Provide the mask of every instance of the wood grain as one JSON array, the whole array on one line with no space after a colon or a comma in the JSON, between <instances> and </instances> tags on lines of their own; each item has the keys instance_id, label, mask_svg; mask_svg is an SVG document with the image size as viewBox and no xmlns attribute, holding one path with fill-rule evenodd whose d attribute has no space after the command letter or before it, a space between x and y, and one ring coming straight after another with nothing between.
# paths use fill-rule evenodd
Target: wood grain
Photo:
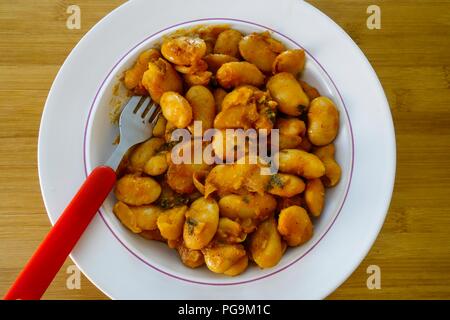
<instances>
[{"instance_id":1,"label":"wood grain","mask_svg":"<svg viewBox=\"0 0 450 320\"><path fill-rule=\"evenodd\" d=\"M450 53L450 1L412 1L396 0L376 1L354 0L315 0L310 2L328 15L344 28L363 50L379 76L389 100L396 127L398 165L394 195L384 227L369 254L349 279L328 298L333 299L450 299ZM0 5L0 155L0 295L4 294L11 283L50 227L40 193L37 171L37 141L40 118L48 91L59 68L70 51L84 34L99 20L124 1L76 0L82 11L81 30L69 30L64 26L67 18L66 9L73 2L48 0L37 1L15 0L2 0ZM107 298L83 276L80 290L68 290L66 286L66 268L73 263L69 259L43 298L50 299L102 299ZM366 8L372 4L380 5L382 13L382 29L370 31L366 26ZM369 290L366 285L367 275L366 270L369 265L378 265L381 269L381 290Z\"/></svg>"}]
</instances>

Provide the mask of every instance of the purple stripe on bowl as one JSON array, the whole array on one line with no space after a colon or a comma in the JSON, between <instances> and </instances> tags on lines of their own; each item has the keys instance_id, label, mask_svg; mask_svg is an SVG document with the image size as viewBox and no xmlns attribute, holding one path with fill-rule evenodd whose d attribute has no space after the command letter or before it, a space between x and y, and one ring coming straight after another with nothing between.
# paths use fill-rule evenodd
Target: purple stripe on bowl
<instances>
[{"instance_id":1,"label":"purple stripe on bowl","mask_svg":"<svg viewBox=\"0 0 450 320\"><path fill-rule=\"evenodd\" d=\"M334 81L316 58L306 49L291 38L273 29L263 25L249 21L231 18L202 18L183 22L172 25L152 34L141 41L128 51L111 69L108 73L97 91L89 110L84 132L83 145L83 157L85 173L87 178L86 143L88 126L94 105L102 88L109 77L114 70L124 58L140 45L149 39L163 32L173 28L192 23L205 21L231 21L243 23L260 27L269 30L290 41L298 47L303 49L319 66L329 79L338 93L345 111L346 116L349 123L352 150L351 161L350 176L343 200L330 224L320 238L302 255L289 264L266 275L243 281L223 283L207 282L192 280L175 275L161 269L153 265L140 256L124 243L108 223L101 209L98 211L104 223L121 245L134 256L148 266L157 271L173 278L191 283L198 284L216 286L223 286L236 285L248 283L263 279L276 274L288 268L303 258L316 247L329 231L334 224L344 205L348 195L352 179L354 164L354 153L355 147L353 131L348 111L343 98Z\"/></svg>"}]
</instances>

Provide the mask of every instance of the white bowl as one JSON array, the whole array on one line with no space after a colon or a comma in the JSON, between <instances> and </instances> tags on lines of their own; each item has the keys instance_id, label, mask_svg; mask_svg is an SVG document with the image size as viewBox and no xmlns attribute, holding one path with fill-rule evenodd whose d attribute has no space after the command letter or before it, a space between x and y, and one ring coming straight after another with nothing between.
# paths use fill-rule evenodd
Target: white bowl
<instances>
[{"instance_id":1,"label":"white bowl","mask_svg":"<svg viewBox=\"0 0 450 320\"><path fill-rule=\"evenodd\" d=\"M126 230L111 212L113 197L108 198L99 215L95 217L70 256L89 279L112 298L161 299L281 299L298 298L315 299L325 297L344 281L359 264L370 249L383 223L391 197L395 172L395 139L391 116L385 95L375 73L362 53L345 32L319 11L303 1L292 0L278 1L248 0L236 6L218 0L200 1L167 0L163 1L130 1L118 8L96 25L79 43L64 63L49 93L41 123L38 152L40 182L44 200L50 219L53 224L92 168L103 163L113 151L112 143L118 134L117 129L109 120L109 100L118 75L132 64L140 51L153 45L161 36L179 28L199 24L228 22L231 26L245 32L274 29L274 36L290 47L296 47L294 40L309 53L304 79L317 87L322 94L333 99L340 111L340 132L336 141L337 159L343 170L342 181L333 189L328 190L325 211L315 223L315 235L309 242L298 248L290 248L278 265L273 268L264 270L252 267L238 277L230 278L214 274L203 268L193 270L183 266L175 251L160 243L143 239Z\"/></svg>"},{"instance_id":2,"label":"white bowl","mask_svg":"<svg viewBox=\"0 0 450 320\"><path fill-rule=\"evenodd\" d=\"M149 266L166 274L177 278L198 283L223 284L243 283L267 277L281 271L295 263L301 263L301 258L310 252L331 228L343 205L350 185L353 162L353 149L351 125L346 109L338 90L325 69L307 52L307 62L301 78L316 87L322 95L329 97L335 102L340 114L340 132L335 142L336 150L336 158L342 169L342 178L340 182L335 188L327 189L325 206L321 217L314 220L314 237L301 247L289 248L277 266L267 269L261 269L252 264L243 274L236 277L229 277L212 273L205 267L194 269L187 268L182 264L176 251L170 249L164 244L160 242L147 240L133 233L121 224L112 211L113 206L116 200L112 193L101 208L100 213L111 230L120 242ZM98 94L93 103L88 122L85 154L86 168L89 173L97 166L104 164L115 149L114 142L118 135L118 127L110 122L111 102L116 96L112 93L124 71L132 66L141 52L160 44L164 37L180 28L188 29L197 25L205 25L225 23L244 34L267 31L265 28L248 22L233 20L220 20L192 22L174 27L152 35L125 54L114 67L107 78L103 83ZM287 48L302 48L300 44L275 31L273 37L283 42Z\"/></svg>"}]
</instances>

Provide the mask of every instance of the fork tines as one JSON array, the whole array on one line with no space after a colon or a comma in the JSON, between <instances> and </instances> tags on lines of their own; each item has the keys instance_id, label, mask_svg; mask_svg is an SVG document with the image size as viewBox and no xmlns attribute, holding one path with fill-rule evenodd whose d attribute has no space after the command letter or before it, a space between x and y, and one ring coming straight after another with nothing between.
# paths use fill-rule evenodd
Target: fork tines
<instances>
[{"instance_id":1,"label":"fork tines","mask_svg":"<svg viewBox=\"0 0 450 320\"><path fill-rule=\"evenodd\" d=\"M130 112L130 110L133 114L140 115L144 123L149 121L152 125L155 124L161 113L159 107L150 97L140 96L132 96L128 102L122 112L122 114L126 114Z\"/></svg>"}]
</instances>

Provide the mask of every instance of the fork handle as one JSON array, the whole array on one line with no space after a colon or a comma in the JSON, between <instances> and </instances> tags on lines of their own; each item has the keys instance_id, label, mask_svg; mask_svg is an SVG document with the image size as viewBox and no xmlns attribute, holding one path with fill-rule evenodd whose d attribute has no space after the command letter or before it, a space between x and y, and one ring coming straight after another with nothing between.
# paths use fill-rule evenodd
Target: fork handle
<instances>
[{"instance_id":1,"label":"fork handle","mask_svg":"<svg viewBox=\"0 0 450 320\"><path fill-rule=\"evenodd\" d=\"M115 172L112 168L105 166L101 166L94 169L80 188L77 193L63 212L31 258L19 275L12 286L4 297L5 300L35 300L40 299L61 267L86 228L94 216L113 187L116 180L116 176Z\"/></svg>"}]
</instances>

